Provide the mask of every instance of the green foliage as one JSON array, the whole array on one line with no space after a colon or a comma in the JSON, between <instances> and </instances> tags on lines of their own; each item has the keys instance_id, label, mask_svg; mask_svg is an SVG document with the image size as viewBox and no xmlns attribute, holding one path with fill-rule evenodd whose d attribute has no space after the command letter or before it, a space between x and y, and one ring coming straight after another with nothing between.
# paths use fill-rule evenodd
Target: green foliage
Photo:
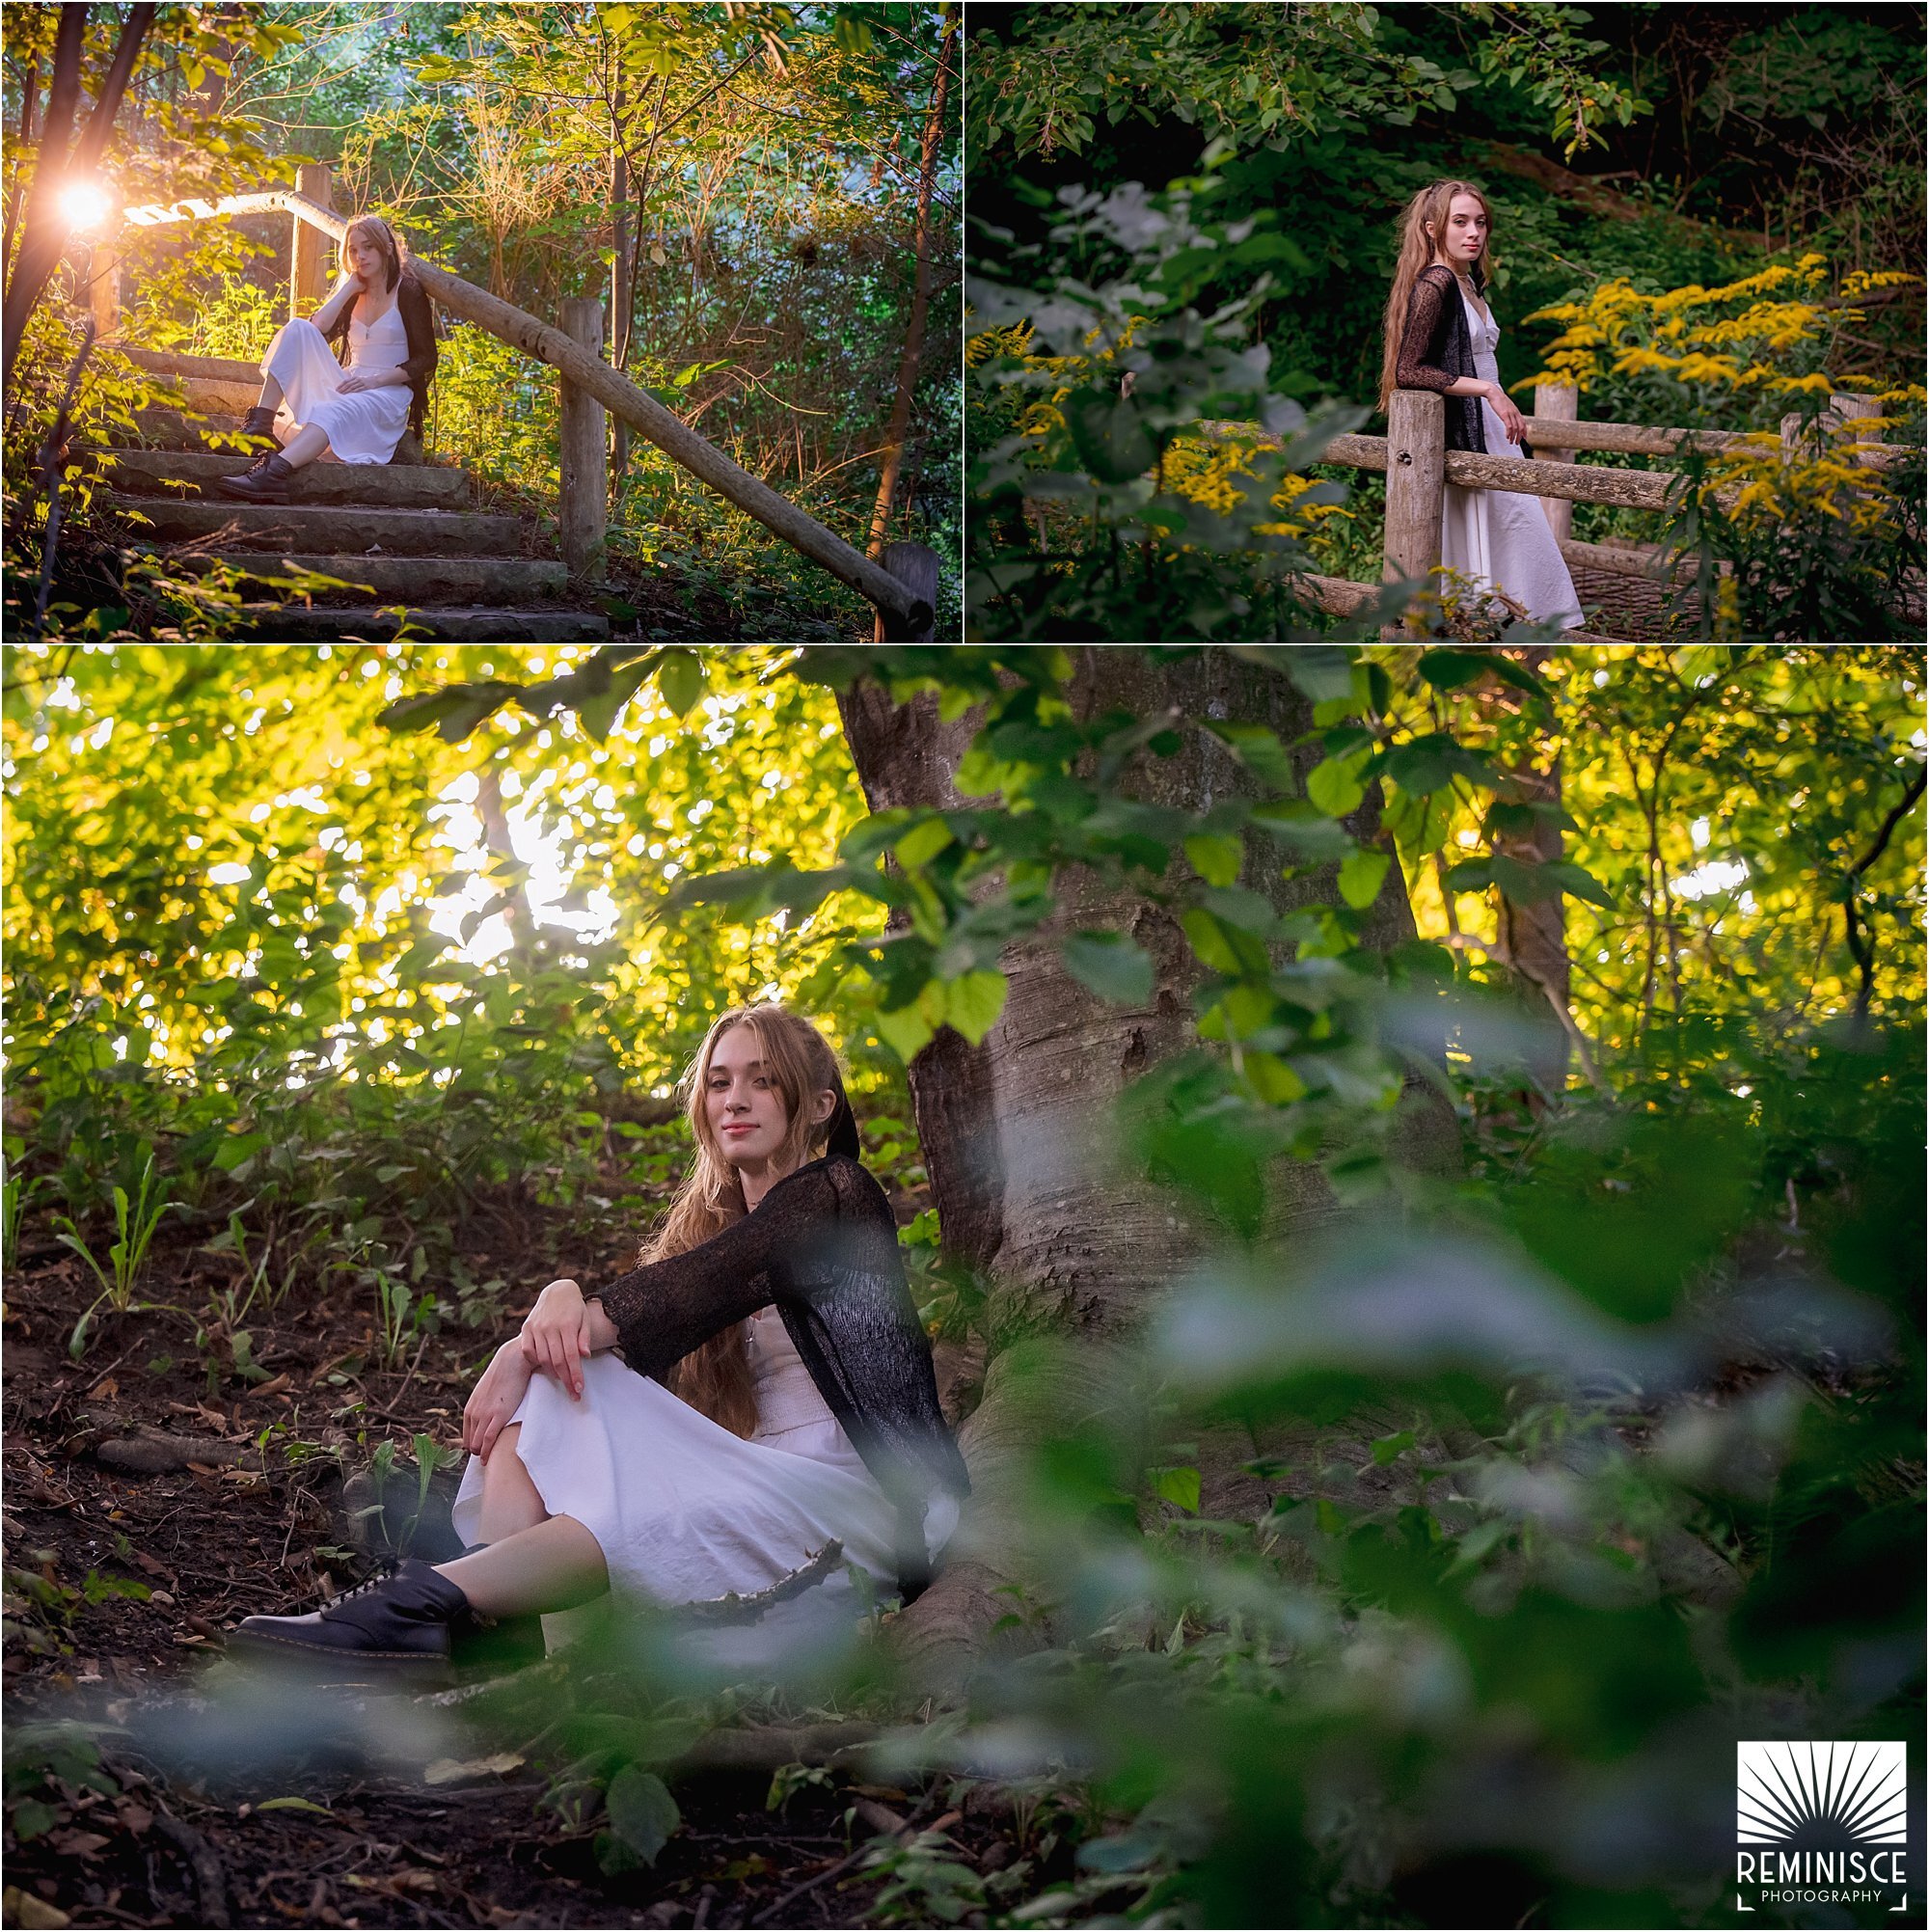
<instances>
[{"instance_id":1,"label":"green foliage","mask_svg":"<svg viewBox=\"0 0 1929 1932\"><path fill-rule=\"evenodd\" d=\"M609 1215L634 1237L685 1156L676 1132L627 1117L669 1102L671 1084L716 1013L774 988L856 1034L834 949L873 921L860 903L737 931L698 909L663 925L664 895L688 872L766 860L775 850L823 864L862 806L828 694L792 682L764 683L760 659L654 656L642 667L670 687L568 684L581 658L538 649L421 653L390 650L106 651L15 656L6 712L9 1211L62 1213L124 1300L162 1197L214 1219L240 1277L186 1322L210 1377L258 1377L249 1327L289 1292L344 1284L375 1318L380 1359L400 1359L435 1322L493 1323L505 1287L461 1260L481 1194ZM539 707L486 728L409 736L373 721L413 682L528 667L576 693L584 717ZM854 1038L853 1092L884 1122L904 1114L894 1061ZM533 888L572 920L601 919L607 938L531 921ZM915 1171L915 1146L885 1133L892 1172ZM127 1228L95 1232L117 1187L127 1199ZM485 777L501 819L492 833L475 808ZM539 876L512 843L547 842ZM461 724L432 703L421 723Z\"/></svg>"},{"instance_id":2,"label":"green foliage","mask_svg":"<svg viewBox=\"0 0 1929 1932\"><path fill-rule=\"evenodd\" d=\"M1579 8L1536 8L1531 26L1499 8L1479 5L1461 10L1474 23L1500 30L1480 37L1480 72L1426 58L1402 41L1398 12L1360 8L1292 9L1257 14L1219 5L1096 6L1019 16L1003 34L983 34L974 71L970 130L974 152L1077 156L1089 147L1100 119L1110 127L1173 118L1198 130L1204 144L1281 150L1296 141L1368 123L1410 129L1423 112L1454 113L1461 96L1481 84L1526 86L1535 106L1552 107L1551 132L1569 136L1568 154L1590 144L1596 123L1611 117L1624 124L1650 106L1598 74L1602 41L1582 40L1573 30L1589 16Z\"/></svg>"},{"instance_id":3,"label":"green foliage","mask_svg":"<svg viewBox=\"0 0 1929 1932\"><path fill-rule=\"evenodd\" d=\"M1259 638L1317 634L1317 621L1293 580L1312 560L1274 504L1333 438L1363 422L1363 412L1330 407L1314 419L1276 387L1267 348L1247 342L1249 315L1270 285L1263 263L1297 252L1258 218L1228 224L1208 216L1211 181L1150 197L1134 184L1107 195L1064 189L1046 259L987 268L966 283L974 335L971 562L966 612L974 636L1021 638ZM1184 432L1225 417L1258 423L1275 444L1252 457L1223 503L1180 490L1170 452ZM1231 259L1259 270L1243 300L1206 318L1192 305L1203 281ZM1332 484L1292 490L1294 508L1343 501Z\"/></svg>"}]
</instances>

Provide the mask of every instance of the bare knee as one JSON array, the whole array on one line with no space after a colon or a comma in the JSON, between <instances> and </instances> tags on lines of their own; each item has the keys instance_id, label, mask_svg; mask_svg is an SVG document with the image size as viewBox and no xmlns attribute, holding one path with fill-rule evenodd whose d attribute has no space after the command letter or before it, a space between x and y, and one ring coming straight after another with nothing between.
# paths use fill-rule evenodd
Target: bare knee
<instances>
[{"instance_id":1,"label":"bare knee","mask_svg":"<svg viewBox=\"0 0 1929 1932\"><path fill-rule=\"evenodd\" d=\"M492 1447L484 1464L479 1526L481 1540L491 1543L548 1519L549 1511L518 1452L520 1424L503 1430Z\"/></svg>"}]
</instances>

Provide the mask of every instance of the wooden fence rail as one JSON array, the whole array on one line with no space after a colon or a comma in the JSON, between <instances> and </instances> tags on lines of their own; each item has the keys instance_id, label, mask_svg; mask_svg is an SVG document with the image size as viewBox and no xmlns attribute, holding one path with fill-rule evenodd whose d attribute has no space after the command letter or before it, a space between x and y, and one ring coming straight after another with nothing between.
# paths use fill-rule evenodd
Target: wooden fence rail
<instances>
[{"instance_id":1,"label":"wooden fence rail","mask_svg":"<svg viewBox=\"0 0 1929 1932\"><path fill-rule=\"evenodd\" d=\"M857 550L748 472L601 358L595 347L412 253L408 265L438 307L478 326L558 371L576 443L586 435L581 409L597 403L660 447L671 459L870 602L877 612L880 641L923 641L932 636L936 555L929 568L908 554L928 547L894 543L886 549L893 570ZM237 214L286 211L297 223L340 241L349 227L345 218L300 192L273 190L125 209L124 220L137 228ZM594 556L607 519L607 467L579 460L565 465L560 522L565 543L586 560ZM308 265L297 253L297 278Z\"/></svg>"},{"instance_id":2,"label":"wooden fence rail","mask_svg":"<svg viewBox=\"0 0 1929 1932\"><path fill-rule=\"evenodd\" d=\"M1444 486L1516 492L1540 498L1561 552L1570 565L1650 579L1693 577L1693 562L1668 559L1659 546L1625 547L1576 541L1568 534L1571 503L1580 502L1663 512L1678 500L1684 479L1678 472L1623 470L1446 449L1444 397L1428 391L1396 391L1389 401L1387 436L1342 435L1333 439L1320 461L1387 475L1383 583L1428 579L1439 564ZM1752 434L1578 421L1572 390L1542 389L1543 413L1524 419L1529 447L1675 456L1686 450L1717 452L1751 444ZM1836 395L1816 428L1821 435L1849 438L1848 447L1864 468L1883 468L1909 453L1856 435L1857 421L1877 413L1869 399ZM1307 578L1306 585L1320 608L1346 615L1371 599L1375 587L1324 578ZM1198 425L1208 440L1278 450L1285 441L1249 423L1220 422ZM1427 612L1417 602L1404 620L1407 635L1424 635ZM1780 426L1782 448L1792 447L1803 420L1791 415ZM1739 484L1718 490L1715 501L1725 506L1737 500Z\"/></svg>"}]
</instances>

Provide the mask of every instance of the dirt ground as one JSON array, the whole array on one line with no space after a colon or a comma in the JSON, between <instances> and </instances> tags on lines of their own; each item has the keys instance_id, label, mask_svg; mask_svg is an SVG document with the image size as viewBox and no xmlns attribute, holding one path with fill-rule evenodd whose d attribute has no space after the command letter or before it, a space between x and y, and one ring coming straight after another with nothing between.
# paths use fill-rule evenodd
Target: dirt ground
<instances>
[{"instance_id":1,"label":"dirt ground","mask_svg":"<svg viewBox=\"0 0 1929 1932\"><path fill-rule=\"evenodd\" d=\"M132 1313L106 1318L76 1364L67 1339L94 1286L81 1264L30 1223L8 1273L5 1316L4 1527L8 1575L6 1923L32 1926L808 1926L856 1923L880 1887L851 1856L897 1819L944 1829L947 1852L995 1871L1013 1857L990 1818L945 1811L943 1793L856 1784L855 1774L801 1787L780 1810L768 1810L769 1771L687 1779L675 1788L685 1821L653 1866L606 1878L593 1853L600 1820L572 1824L539 1804L557 1766L546 1762L403 1764L343 1751L317 1713L314 1745L250 1770L205 1692L222 1672L223 1633L248 1613L304 1611L373 1567L355 1540L341 1480L382 1440L426 1431L452 1453L470 1371L503 1337L549 1272L549 1243L504 1220L503 1240L466 1257L473 1275L527 1285L496 1329L442 1329L387 1368L373 1344L370 1297L344 1288L318 1302L297 1290L249 1325L263 1382L207 1370L183 1313ZM151 1253L140 1296L199 1312L234 1265L182 1237ZM614 1273L627 1260L614 1233L598 1259Z\"/></svg>"}]
</instances>

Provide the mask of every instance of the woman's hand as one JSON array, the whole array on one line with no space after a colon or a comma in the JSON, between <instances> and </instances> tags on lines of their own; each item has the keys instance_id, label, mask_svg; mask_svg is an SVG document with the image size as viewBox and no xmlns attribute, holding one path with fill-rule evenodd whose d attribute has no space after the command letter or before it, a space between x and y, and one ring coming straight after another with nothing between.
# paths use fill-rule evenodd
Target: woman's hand
<instances>
[{"instance_id":1,"label":"woman's hand","mask_svg":"<svg viewBox=\"0 0 1929 1932\"><path fill-rule=\"evenodd\" d=\"M338 394L359 394L390 386L389 371L350 368L344 372L338 386Z\"/></svg>"},{"instance_id":2,"label":"woman's hand","mask_svg":"<svg viewBox=\"0 0 1929 1932\"><path fill-rule=\"evenodd\" d=\"M1526 422L1521 412L1498 382L1489 385L1489 400L1509 440L1517 446L1526 441Z\"/></svg>"},{"instance_id":3,"label":"woman's hand","mask_svg":"<svg viewBox=\"0 0 1929 1932\"><path fill-rule=\"evenodd\" d=\"M477 1382L464 1409L462 1440L465 1449L486 1460L498 1437L513 1418L527 1391L533 1370L522 1351L519 1338L503 1346Z\"/></svg>"},{"instance_id":4,"label":"woman's hand","mask_svg":"<svg viewBox=\"0 0 1929 1932\"><path fill-rule=\"evenodd\" d=\"M595 1350L588 1312L579 1283L565 1277L547 1285L525 1321L519 1343L529 1367L553 1374L578 1400L583 1388L582 1361Z\"/></svg>"}]
</instances>

